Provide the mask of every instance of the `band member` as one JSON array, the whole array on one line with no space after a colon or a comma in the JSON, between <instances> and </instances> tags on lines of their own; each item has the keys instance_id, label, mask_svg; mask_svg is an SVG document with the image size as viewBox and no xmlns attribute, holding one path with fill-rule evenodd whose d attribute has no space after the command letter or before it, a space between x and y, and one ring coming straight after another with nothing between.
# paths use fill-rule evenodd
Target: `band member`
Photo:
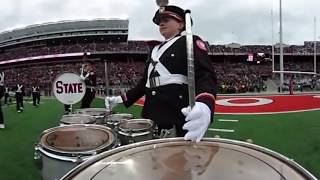
<instances>
[{"instance_id":1,"label":"band member","mask_svg":"<svg viewBox=\"0 0 320 180\"><path fill-rule=\"evenodd\" d=\"M23 97L25 92L24 85L20 83L18 83L14 89L15 90L16 106L17 112L19 112L19 113L23 111L24 109L23 101Z\"/></svg>"},{"instance_id":2,"label":"band member","mask_svg":"<svg viewBox=\"0 0 320 180\"><path fill-rule=\"evenodd\" d=\"M87 61L82 69L80 77L85 83L86 87L86 91L81 103L81 108L90 108L90 105L94 98L95 98L95 94L96 90L95 91L96 83L96 76L94 72L93 71L93 62L91 61Z\"/></svg>"},{"instance_id":3,"label":"band member","mask_svg":"<svg viewBox=\"0 0 320 180\"><path fill-rule=\"evenodd\" d=\"M4 72L0 72L0 129L1 129L5 128L4 121L4 120L1 104L1 100L4 95L5 91L4 82Z\"/></svg>"},{"instance_id":4,"label":"band member","mask_svg":"<svg viewBox=\"0 0 320 180\"><path fill-rule=\"evenodd\" d=\"M175 6L166 6L162 9L157 11L153 18L153 22L159 26L160 34L165 38L164 42L154 47L148 57L143 77L134 88L119 96L111 97L106 98L111 108L116 104L123 102L126 107L128 107L135 103L138 99L145 95L145 100L142 115L143 118L152 119L157 125L159 130L168 129L176 129L176 136L184 136L184 139L200 141L204 135L212 119L214 111L217 82L215 72L208 55L208 48L199 36L193 36L195 80L195 86L196 102L192 110L189 106L187 72L187 58L185 28L185 11L179 7Z\"/></svg>"},{"instance_id":5,"label":"band member","mask_svg":"<svg viewBox=\"0 0 320 180\"><path fill-rule=\"evenodd\" d=\"M5 87L4 100L4 104L7 104L8 106L9 92L9 88L7 87ZM11 100L10 98L10 102L11 104Z\"/></svg>"},{"instance_id":6,"label":"band member","mask_svg":"<svg viewBox=\"0 0 320 180\"><path fill-rule=\"evenodd\" d=\"M32 89L33 106L38 107L40 102L40 90L39 86L33 86Z\"/></svg>"}]
</instances>

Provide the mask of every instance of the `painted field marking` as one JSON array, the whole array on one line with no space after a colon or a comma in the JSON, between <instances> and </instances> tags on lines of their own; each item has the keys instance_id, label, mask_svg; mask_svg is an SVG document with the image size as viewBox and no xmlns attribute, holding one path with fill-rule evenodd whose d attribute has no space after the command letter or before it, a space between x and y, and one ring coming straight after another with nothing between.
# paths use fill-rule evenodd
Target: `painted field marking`
<instances>
[{"instance_id":1,"label":"painted field marking","mask_svg":"<svg viewBox=\"0 0 320 180\"><path fill-rule=\"evenodd\" d=\"M223 122L239 122L239 120L225 119L218 119L218 121Z\"/></svg>"},{"instance_id":2,"label":"painted field marking","mask_svg":"<svg viewBox=\"0 0 320 180\"><path fill-rule=\"evenodd\" d=\"M227 129L220 129L210 128L207 130L211 131L222 132L227 132L231 133L235 132L235 130Z\"/></svg>"}]
</instances>

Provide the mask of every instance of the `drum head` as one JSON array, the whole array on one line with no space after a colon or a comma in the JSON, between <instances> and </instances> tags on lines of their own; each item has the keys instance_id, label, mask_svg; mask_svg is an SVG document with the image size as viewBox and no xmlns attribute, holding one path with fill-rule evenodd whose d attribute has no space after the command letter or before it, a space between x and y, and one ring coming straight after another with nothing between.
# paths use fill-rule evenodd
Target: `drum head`
<instances>
[{"instance_id":1,"label":"drum head","mask_svg":"<svg viewBox=\"0 0 320 180\"><path fill-rule=\"evenodd\" d=\"M102 150L113 145L115 142L115 136L113 132L108 128L103 126L95 125L71 125L69 126L62 126L50 129L43 132L40 139L40 144L43 148L52 152L68 154L88 154L100 152Z\"/></svg>"},{"instance_id":2,"label":"drum head","mask_svg":"<svg viewBox=\"0 0 320 180\"><path fill-rule=\"evenodd\" d=\"M95 122L96 120L93 116L82 114L72 114L68 115L64 115L60 120L61 123L64 124L91 124Z\"/></svg>"},{"instance_id":3,"label":"drum head","mask_svg":"<svg viewBox=\"0 0 320 180\"><path fill-rule=\"evenodd\" d=\"M83 109L77 109L76 108L75 113L84 114L90 115L93 116L105 116L109 114L111 112L106 112L108 111L104 108L85 108Z\"/></svg>"},{"instance_id":4,"label":"drum head","mask_svg":"<svg viewBox=\"0 0 320 180\"><path fill-rule=\"evenodd\" d=\"M151 120L147 119L129 119L131 120L124 121L119 124L119 127L120 131L125 132L135 132L146 131L150 130L153 126L153 122Z\"/></svg>"},{"instance_id":5,"label":"drum head","mask_svg":"<svg viewBox=\"0 0 320 180\"><path fill-rule=\"evenodd\" d=\"M110 151L100 154L94 158L88 160L65 176L63 179L92 180L102 180L106 179L111 180L125 179L136 180L207 180L217 179L218 180L231 180L235 179L252 180L268 180L291 179L299 180L308 179L312 179L312 175L292 161L279 154L261 147L250 144L237 141L218 139L206 139L196 144L192 142L183 140L183 138L174 138L170 139L162 139L142 142L120 147Z\"/></svg>"}]
</instances>

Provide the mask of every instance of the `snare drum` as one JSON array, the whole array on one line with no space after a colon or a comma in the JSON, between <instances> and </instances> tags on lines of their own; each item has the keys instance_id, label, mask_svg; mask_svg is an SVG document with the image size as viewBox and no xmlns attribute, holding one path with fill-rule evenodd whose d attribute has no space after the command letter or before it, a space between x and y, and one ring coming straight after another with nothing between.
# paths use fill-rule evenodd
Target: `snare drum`
<instances>
[{"instance_id":1,"label":"snare drum","mask_svg":"<svg viewBox=\"0 0 320 180\"><path fill-rule=\"evenodd\" d=\"M89 158L95 155L104 151L109 150L117 146L116 136L110 128L104 126L96 125L83 125L80 124L76 125L61 126L57 127L46 130L41 134L39 142L35 147L35 157L34 155L35 162L41 170L43 180L52 180L60 178L73 168Z\"/></svg>"},{"instance_id":2,"label":"snare drum","mask_svg":"<svg viewBox=\"0 0 320 180\"><path fill-rule=\"evenodd\" d=\"M82 114L70 114L66 115L63 115L61 119L60 120L60 125L64 125L81 124L92 124L96 122L96 120L93 116Z\"/></svg>"},{"instance_id":3,"label":"snare drum","mask_svg":"<svg viewBox=\"0 0 320 180\"><path fill-rule=\"evenodd\" d=\"M118 130L117 129L117 127L119 123L125 120L132 119L133 117L133 115L128 113L119 113L117 114L112 114L107 116L106 121L106 125L112 129Z\"/></svg>"},{"instance_id":4,"label":"snare drum","mask_svg":"<svg viewBox=\"0 0 320 180\"><path fill-rule=\"evenodd\" d=\"M111 113L104 108L85 108L83 109L76 109L74 112L77 114L84 114L92 116L96 119L96 124L103 124L105 120L106 116L110 114Z\"/></svg>"},{"instance_id":5,"label":"snare drum","mask_svg":"<svg viewBox=\"0 0 320 180\"><path fill-rule=\"evenodd\" d=\"M137 142L139 142L153 139L153 121L149 119L131 119L119 123L118 128L118 136L120 140L121 145L125 145Z\"/></svg>"},{"instance_id":6,"label":"snare drum","mask_svg":"<svg viewBox=\"0 0 320 180\"><path fill-rule=\"evenodd\" d=\"M295 162L280 154L257 145L231 140L224 139L206 138L198 143L183 140L183 138L170 138L166 139L160 139L142 142L120 147L100 154L78 166L61 179L64 180L101 180L105 179L112 180L126 179L135 180L197 180L210 180L214 179L221 180L277 180L281 179L290 180L316 180L316 178L306 170Z\"/></svg>"}]
</instances>

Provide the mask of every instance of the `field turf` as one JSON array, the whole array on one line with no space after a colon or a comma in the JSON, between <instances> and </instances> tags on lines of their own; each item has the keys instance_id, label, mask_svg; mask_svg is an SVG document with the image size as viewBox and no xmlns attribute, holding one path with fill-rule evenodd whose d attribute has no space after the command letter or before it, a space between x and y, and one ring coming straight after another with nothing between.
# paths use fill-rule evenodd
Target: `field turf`
<instances>
[{"instance_id":1,"label":"field turf","mask_svg":"<svg viewBox=\"0 0 320 180\"><path fill-rule=\"evenodd\" d=\"M241 140L252 139L254 143L275 151L293 159L309 171L318 178L320 178L320 122L319 124L320 111L311 111L309 112L265 115L216 115L212 128L225 129L233 129L234 133L224 132L208 131L207 136L211 137L218 135L223 138L227 138ZM14 105L7 106L3 104L2 109L4 113L6 129L0 129L0 180L40 180L40 172L36 167L33 160L34 148L34 144L38 142L38 138L41 132L49 128L57 126L64 111L63 105L55 100L51 99L44 99L38 108L32 106L28 98L25 103L25 110L21 113L17 113ZM139 117L141 108L137 105L127 109L120 105L114 109L117 112L129 112L133 113L135 117ZM103 100L97 99L93 102L92 107L104 107ZM238 122L229 122L221 121L221 119L238 120ZM75 108L80 107L77 104Z\"/></svg>"}]
</instances>

